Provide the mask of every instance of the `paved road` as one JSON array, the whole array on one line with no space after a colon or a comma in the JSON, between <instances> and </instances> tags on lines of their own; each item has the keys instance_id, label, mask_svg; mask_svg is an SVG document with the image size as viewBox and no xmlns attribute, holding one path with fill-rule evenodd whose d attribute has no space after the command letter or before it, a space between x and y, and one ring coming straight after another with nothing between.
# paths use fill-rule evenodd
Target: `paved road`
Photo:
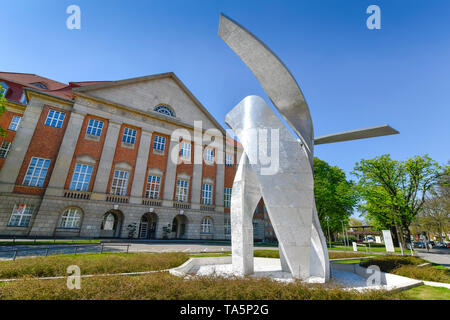
<instances>
[{"instance_id":1,"label":"paved road","mask_svg":"<svg viewBox=\"0 0 450 320\"><path fill-rule=\"evenodd\" d=\"M450 248L434 248L429 250L429 252L428 253L426 249L415 249L418 253L417 255L422 258L429 261L446 266L448 268L450 268Z\"/></svg>"}]
</instances>

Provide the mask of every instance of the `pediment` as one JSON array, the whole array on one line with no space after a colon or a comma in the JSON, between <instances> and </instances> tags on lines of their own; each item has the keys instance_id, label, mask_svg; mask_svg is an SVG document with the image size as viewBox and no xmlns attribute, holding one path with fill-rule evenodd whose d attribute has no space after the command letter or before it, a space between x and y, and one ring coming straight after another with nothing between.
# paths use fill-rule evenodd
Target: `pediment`
<instances>
[{"instance_id":1,"label":"pediment","mask_svg":"<svg viewBox=\"0 0 450 320\"><path fill-rule=\"evenodd\" d=\"M168 120L172 118L171 114L154 111L158 106L164 106L173 111L174 119L188 124L193 125L195 121L202 121L203 129L216 129L224 131L222 127L206 109L173 73L163 74L129 79L82 87L74 89L75 93L79 92L85 95L111 103L115 103L135 109Z\"/></svg>"}]
</instances>

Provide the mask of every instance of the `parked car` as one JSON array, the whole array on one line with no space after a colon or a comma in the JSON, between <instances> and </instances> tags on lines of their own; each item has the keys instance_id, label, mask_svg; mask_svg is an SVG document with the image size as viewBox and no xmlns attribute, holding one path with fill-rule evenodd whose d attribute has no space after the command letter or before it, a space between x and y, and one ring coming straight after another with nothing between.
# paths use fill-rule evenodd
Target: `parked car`
<instances>
[{"instance_id":1,"label":"parked car","mask_svg":"<svg viewBox=\"0 0 450 320\"><path fill-rule=\"evenodd\" d=\"M417 248L425 248L425 243L422 241L417 241L413 243L414 247Z\"/></svg>"}]
</instances>

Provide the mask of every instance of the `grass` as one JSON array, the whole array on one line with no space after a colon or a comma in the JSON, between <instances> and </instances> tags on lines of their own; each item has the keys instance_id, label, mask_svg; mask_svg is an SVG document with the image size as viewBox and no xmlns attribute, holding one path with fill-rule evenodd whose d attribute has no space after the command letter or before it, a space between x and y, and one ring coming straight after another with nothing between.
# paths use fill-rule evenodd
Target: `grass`
<instances>
[{"instance_id":1,"label":"grass","mask_svg":"<svg viewBox=\"0 0 450 320\"><path fill-rule=\"evenodd\" d=\"M297 282L287 284L266 279L245 278L241 279L230 279L207 277L197 277L187 280L164 272L137 276L122 276L83 278L81 282L81 290L68 290L65 279L51 280L23 280L0 286L0 300L20 299L35 300L51 300L80 299L84 300L99 299L114 300L118 299L147 300L171 300L175 299L200 300L233 300L237 299L248 300L363 300L399 299L395 293L383 291L372 291L363 293L343 290L341 288L329 286L328 289L320 285L310 285Z\"/></svg>"},{"instance_id":2,"label":"grass","mask_svg":"<svg viewBox=\"0 0 450 320\"><path fill-rule=\"evenodd\" d=\"M353 258L366 256L366 254L347 252L329 252L329 259ZM276 258L279 258L279 251L277 250L254 250L254 257Z\"/></svg>"},{"instance_id":3,"label":"grass","mask_svg":"<svg viewBox=\"0 0 450 320\"><path fill-rule=\"evenodd\" d=\"M407 300L450 300L450 289L445 288L441 287L433 287L424 285L422 286L416 287L408 290L401 293L401 298Z\"/></svg>"},{"instance_id":4,"label":"grass","mask_svg":"<svg viewBox=\"0 0 450 320\"><path fill-rule=\"evenodd\" d=\"M366 267L373 265L379 266L381 271L395 274L420 280L450 283L450 270L446 268L443 269L436 265L432 265L421 267L417 266L428 261L417 257L397 256L383 256L369 259L360 263L361 266Z\"/></svg>"},{"instance_id":5,"label":"grass","mask_svg":"<svg viewBox=\"0 0 450 320\"><path fill-rule=\"evenodd\" d=\"M384 246L380 247L379 246L375 246L375 247L371 245L370 249L369 247L357 246L358 252L379 252L386 253L386 250ZM353 251L353 247L351 246L337 245L333 245L332 244L331 249L328 247L329 250ZM396 253L401 253L401 249L398 247L394 247ZM403 250L404 254L410 254L410 250L409 249L405 249Z\"/></svg>"},{"instance_id":6,"label":"grass","mask_svg":"<svg viewBox=\"0 0 450 320\"><path fill-rule=\"evenodd\" d=\"M97 253L83 253L75 255L58 255L47 257L26 258L13 261L0 261L0 279L5 279L29 277L41 277L62 276L67 275L67 267L71 265L78 265L83 275L92 274L135 272L157 270L161 270L178 266L185 262L188 258L188 254L182 253L106 253L101 254Z\"/></svg>"},{"instance_id":7,"label":"grass","mask_svg":"<svg viewBox=\"0 0 450 320\"><path fill-rule=\"evenodd\" d=\"M100 243L100 240L54 240L56 241L50 240L24 240L22 241L0 241L0 246L24 245L36 245L57 244L79 244L96 243Z\"/></svg>"}]
</instances>

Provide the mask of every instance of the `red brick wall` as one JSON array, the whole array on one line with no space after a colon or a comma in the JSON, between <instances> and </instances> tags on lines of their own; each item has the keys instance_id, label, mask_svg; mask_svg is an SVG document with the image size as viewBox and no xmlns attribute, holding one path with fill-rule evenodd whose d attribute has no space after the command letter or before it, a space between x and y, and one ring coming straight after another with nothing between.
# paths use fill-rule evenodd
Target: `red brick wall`
<instances>
[{"instance_id":1,"label":"red brick wall","mask_svg":"<svg viewBox=\"0 0 450 320\"><path fill-rule=\"evenodd\" d=\"M145 182L144 187L142 191L142 197L144 197L147 186L148 170L151 168L157 168L163 172L161 179L160 190L160 199L163 199L163 194L165 179L166 170L169 153L170 140L170 136L161 133L153 132L152 136L151 141L148 160L147 167L145 174ZM164 151L164 154L158 154L153 152L153 147L155 136L160 136L166 138L166 143Z\"/></svg>"},{"instance_id":2,"label":"red brick wall","mask_svg":"<svg viewBox=\"0 0 450 320\"><path fill-rule=\"evenodd\" d=\"M74 152L74 156L72 160L67 178L65 184L65 189L69 189L76 163L76 159L78 156L87 155L91 156L92 158L96 160L96 164L93 168L91 179L88 189L89 193L92 191L101 156L106 135L108 128L108 120L91 115L87 115L84 120L82 126L79 137L78 138L76 147ZM103 128L100 137L98 141L91 140L85 138L87 127L90 119L95 119L103 122Z\"/></svg>"},{"instance_id":3,"label":"red brick wall","mask_svg":"<svg viewBox=\"0 0 450 320\"><path fill-rule=\"evenodd\" d=\"M213 181L212 200L212 204L215 205L216 184L216 180L217 162L216 164L217 156L217 149L213 148L211 149L214 149L214 161L213 165L206 164L203 157L202 178L201 184L200 186L200 190L202 190L203 179L209 178ZM206 147L203 148L204 153L205 155L205 151ZM207 147L210 148L212 147ZM202 199L201 202L202 204Z\"/></svg>"},{"instance_id":4,"label":"red brick wall","mask_svg":"<svg viewBox=\"0 0 450 320\"><path fill-rule=\"evenodd\" d=\"M189 202L191 202L192 196L192 181L193 175L194 159L195 145L193 141L189 142L191 143L191 158L190 163L188 162L184 162L180 159L181 147L181 142L180 140L180 145L178 157L178 162L176 172L174 191L174 195L173 200L176 200L176 190L177 184L176 182L178 175L183 173L189 176L190 176L189 182L188 201Z\"/></svg>"},{"instance_id":5,"label":"red brick wall","mask_svg":"<svg viewBox=\"0 0 450 320\"><path fill-rule=\"evenodd\" d=\"M35 194L42 195L47 187L59 150L70 116L70 112L60 108L44 105L34 133L19 172L14 190L14 192L21 193ZM36 157L50 159L51 161L44 183L43 188L35 187L21 186L27 170L30 161L32 157ZM50 109L57 111L65 112L65 116L62 128L51 127L44 124Z\"/></svg>"},{"instance_id":6,"label":"red brick wall","mask_svg":"<svg viewBox=\"0 0 450 320\"><path fill-rule=\"evenodd\" d=\"M122 124L119 134L114 157L107 189L105 193L110 193L112 180L115 167L115 163L122 162L126 162L132 166L132 169L129 173L129 177L127 191L127 195L131 194L130 193L133 180L135 167L136 163L137 155L139 147L141 134L141 129L127 124ZM136 137L134 147L133 149L122 146L122 138L125 127L137 130Z\"/></svg>"},{"instance_id":7,"label":"red brick wall","mask_svg":"<svg viewBox=\"0 0 450 320\"><path fill-rule=\"evenodd\" d=\"M237 166L236 164L239 159L236 158L236 153L234 150L233 159L233 166L229 166L225 165L225 171L224 188L232 188L234 180L235 174L236 174ZM225 208L224 211L226 212L230 212L230 208Z\"/></svg>"},{"instance_id":8,"label":"red brick wall","mask_svg":"<svg viewBox=\"0 0 450 320\"><path fill-rule=\"evenodd\" d=\"M0 145L1 145L3 141L7 141L12 142L16 133L16 131L10 130L8 130L10 124L14 116L18 116L22 117L23 115L21 114L8 111L7 111L0 116L0 127L6 130L7 130L7 136L5 137L0 137ZM3 166L6 159L4 158L0 158L0 171Z\"/></svg>"}]
</instances>

